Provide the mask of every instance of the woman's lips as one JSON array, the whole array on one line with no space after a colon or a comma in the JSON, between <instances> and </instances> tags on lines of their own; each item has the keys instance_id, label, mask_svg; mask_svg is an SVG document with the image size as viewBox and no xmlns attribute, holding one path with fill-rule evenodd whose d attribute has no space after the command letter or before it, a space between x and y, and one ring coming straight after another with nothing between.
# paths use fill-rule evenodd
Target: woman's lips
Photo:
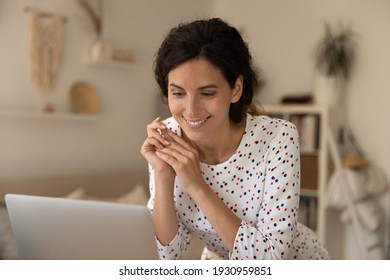
<instances>
[{"instance_id":1,"label":"woman's lips","mask_svg":"<svg viewBox=\"0 0 390 280\"><path fill-rule=\"evenodd\" d=\"M195 120L189 120L185 118L184 119L187 124L190 128L199 128L207 121L209 117L204 118Z\"/></svg>"}]
</instances>

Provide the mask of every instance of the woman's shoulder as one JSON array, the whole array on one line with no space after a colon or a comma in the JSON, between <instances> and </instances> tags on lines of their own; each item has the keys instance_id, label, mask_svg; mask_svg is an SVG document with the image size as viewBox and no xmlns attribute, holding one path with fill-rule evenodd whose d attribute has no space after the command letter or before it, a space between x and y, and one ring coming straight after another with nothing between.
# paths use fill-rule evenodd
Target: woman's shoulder
<instances>
[{"instance_id":1,"label":"woman's shoulder","mask_svg":"<svg viewBox=\"0 0 390 280\"><path fill-rule=\"evenodd\" d=\"M287 120L278 118L274 118L264 115L259 116L250 116L246 132L245 139L255 138L255 142L263 143L263 145L270 147L271 143L273 145L280 146L281 142L287 144L292 147L297 147L299 144L299 136L298 131L295 125L291 122Z\"/></svg>"},{"instance_id":2,"label":"woman's shoulder","mask_svg":"<svg viewBox=\"0 0 390 280\"><path fill-rule=\"evenodd\" d=\"M248 130L258 130L271 132L275 133L277 131L288 131L292 130L293 131L297 131L296 126L291 122L287 120L278 118L274 118L267 115L263 115L253 116L248 114Z\"/></svg>"}]
</instances>

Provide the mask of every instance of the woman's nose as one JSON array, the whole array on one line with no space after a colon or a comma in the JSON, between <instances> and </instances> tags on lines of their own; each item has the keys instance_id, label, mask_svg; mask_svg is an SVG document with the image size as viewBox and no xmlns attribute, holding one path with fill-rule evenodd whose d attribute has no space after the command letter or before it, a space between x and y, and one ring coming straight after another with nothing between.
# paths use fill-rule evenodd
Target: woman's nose
<instances>
[{"instance_id":1,"label":"woman's nose","mask_svg":"<svg viewBox=\"0 0 390 280\"><path fill-rule=\"evenodd\" d=\"M187 101L187 112L189 116L196 116L199 111L200 106L199 101L196 97L189 97Z\"/></svg>"}]
</instances>

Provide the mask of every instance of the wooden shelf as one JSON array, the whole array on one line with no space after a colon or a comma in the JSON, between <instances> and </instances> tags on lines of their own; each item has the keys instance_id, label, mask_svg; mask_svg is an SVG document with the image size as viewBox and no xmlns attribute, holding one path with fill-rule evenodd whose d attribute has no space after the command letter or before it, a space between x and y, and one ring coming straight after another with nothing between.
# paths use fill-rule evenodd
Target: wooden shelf
<instances>
[{"instance_id":1,"label":"wooden shelf","mask_svg":"<svg viewBox=\"0 0 390 280\"><path fill-rule=\"evenodd\" d=\"M301 188L300 193L301 196L310 197L318 197L318 191L313 189L309 189Z\"/></svg>"},{"instance_id":2,"label":"wooden shelf","mask_svg":"<svg viewBox=\"0 0 390 280\"><path fill-rule=\"evenodd\" d=\"M95 61L88 58L86 58L85 61L87 65L95 66L99 66L115 68L121 69L128 70L134 69L134 64L130 62L118 61L114 60L110 60L106 59L107 60L101 60Z\"/></svg>"},{"instance_id":3,"label":"wooden shelf","mask_svg":"<svg viewBox=\"0 0 390 280\"><path fill-rule=\"evenodd\" d=\"M9 118L15 118L34 119L57 120L61 120L84 121L96 121L101 117L97 115L87 114L80 114L68 112L59 112L47 113L35 111L18 111L4 110L0 110L0 117Z\"/></svg>"},{"instance_id":4,"label":"wooden shelf","mask_svg":"<svg viewBox=\"0 0 390 280\"><path fill-rule=\"evenodd\" d=\"M284 113L289 115L294 114L307 114L312 113L317 114L321 114L327 111L327 107L318 105L308 104L268 104L263 106L266 113Z\"/></svg>"}]
</instances>

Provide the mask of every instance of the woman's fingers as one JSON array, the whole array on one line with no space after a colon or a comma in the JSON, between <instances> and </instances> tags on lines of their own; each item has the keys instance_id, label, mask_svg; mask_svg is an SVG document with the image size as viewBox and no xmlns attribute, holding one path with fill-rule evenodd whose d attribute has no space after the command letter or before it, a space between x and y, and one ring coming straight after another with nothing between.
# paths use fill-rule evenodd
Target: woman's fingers
<instances>
[{"instance_id":1,"label":"woman's fingers","mask_svg":"<svg viewBox=\"0 0 390 280\"><path fill-rule=\"evenodd\" d=\"M163 122L161 122L160 118L156 118L154 121L147 126L148 137L147 140L147 144L160 159L164 161L176 170L184 168L184 166L188 166L192 163L198 163L198 152L193 147L193 146L175 133L166 127Z\"/></svg>"},{"instance_id":2,"label":"woman's fingers","mask_svg":"<svg viewBox=\"0 0 390 280\"><path fill-rule=\"evenodd\" d=\"M173 160L178 161L182 160L184 156L178 149L173 147L173 146L177 146L173 144L168 147L165 147L162 149L157 150L156 152L158 152L161 154L167 155L168 156L172 158Z\"/></svg>"},{"instance_id":3,"label":"woman's fingers","mask_svg":"<svg viewBox=\"0 0 390 280\"><path fill-rule=\"evenodd\" d=\"M203 180L200 170L199 156L197 150L195 149L188 143L183 139L176 135L171 134L172 138L171 145L167 146L160 150L156 150L155 154L158 158L166 163L172 167L176 174L183 188L186 192L191 190L191 186L195 185Z\"/></svg>"},{"instance_id":4,"label":"woman's fingers","mask_svg":"<svg viewBox=\"0 0 390 280\"><path fill-rule=\"evenodd\" d=\"M166 153L162 150L156 150L155 154L162 160L175 169L176 163L177 163L177 159L173 157L169 154Z\"/></svg>"},{"instance_id":5,"label":"woman's fingers","mask_svg":"<svg viewBox=\"0 0 390 280\"><path fill-rule=\"evenodd\" d=\"M147 132L150 133L154 132L155 131L161 131L167 129L167 128L163 122L161 121L159 117L157 118L149 124L147 126Z\"/></svg>"},{"instance_id":6,"label":"woman's fingers","mask_svg":"<svg viewBox=\"0 0 390 280\"><path fill-rule=\"evenodd\" d=\"M159 148L161 148L166 145L169 145L169 141L165 138L164 134L167 134L164 132L168 130L164 123L160 121L160 118L158 117L151 123L147 126L147 132L149 140L150 143Z\"/></svg>"},{"instance_id":7,"label":"woman's fingers","mask_svg":"<svg viewBox=\"0 0 390 280\"><path fill-rule=\"evenodd\" d=\"M169 143L173 141L173 140L170 134L173 133L170 129L166 128L166 129L161 130L162 137Z\"/></svg>"},{"instance_id":8,"label":"woman's fingers","mask_svg":"<svg viewBox=\"0 0 390 280\"><path fill-rule=\"evenodd\" d=\"M170 145L163 148L163 149L156 151L156 154L163 160L173 167L177 172L182 172L185 168L187 172L193 168L189 166L193 165L197 166L199 162L198 153L194 148L183 139L178 136L175 137L172 133L172 140Z\"/></svg>"},{"instance_id":9,"label":"woman's fingers","mask_svg":"<svg viewBox=\"0 0 390 280\"><path fill-rule=\"evenodd\" d=\"M148 137L147 139L148 145L153 146L158 149L163 149L164 147L160 141L160 140L157 139L153 137Z\"/></svg>"},{"instance_id":10,"label":"woman's fingers","mask_svg":"<svg viewBox=\"0 0 390 280\"><path fill-rule=\"evenodd\" d=\"M169 129L168 134L171 138L173 140L184 147L189 150L194 150L193 146L186 141L181 137L177 135L177 134L172 131L171 132Z\"/></svg>"}]
</instances>

